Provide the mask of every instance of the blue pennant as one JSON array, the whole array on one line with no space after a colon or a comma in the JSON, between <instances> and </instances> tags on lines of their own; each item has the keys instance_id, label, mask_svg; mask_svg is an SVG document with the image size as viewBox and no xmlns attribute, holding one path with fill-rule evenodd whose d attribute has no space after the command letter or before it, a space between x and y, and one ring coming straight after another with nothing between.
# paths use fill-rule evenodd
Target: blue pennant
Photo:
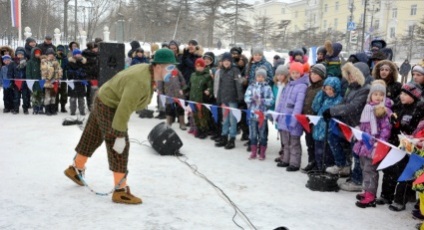
<instances>
[{"instance_id":1,"label":"blue pennant","mask_svg":"<svg viewBox=\"0 0 424 230\"><path fill-rule=\"evenodd\" d=\"M362 140L368 150L371 150L373 146L371 142L372 138L368 133L363 132L362 135Z\"/></svg>"},{"instance_id":2,"label":"blue pennant","mask_svg":"<svg viewBox=\"0 0 424 230\"><path fill-rule=\"evenodd\" d=\"M11 83L12 82L8 79L3 79L3 87L6 89L10 87Z\"/></svg>"},{"instance_id":3,"label":"blue pennant","mask_svg":"<svg viewBox=\"0 0 424 230\"><path fill-rule=\"evenodd\" d=\"M82 80L82 84L86 86L88 86L88 81L84 80Z\"/></svg>"},{"instance_id":4,"label":"blue pennant","mask_svg":"<svg viewBox=\"0 0 424 230\"><path fill-rule=\"evenodd\" d=\"M337 122L332 119L330 121L329 127L331 131L333 134L339 136L337 137L345 138L340 129Z\"/></svg>"},{"instance_id":5,"label":"blue pennant","mask_svg":"<svg viewBox=\"0 0 424 230\"><path fill-rule=\"evenodd\" d=\"M289 129L291 122L292 116L290 115L285 115L285 121L287 129Z\"/></svg>"},{"instance_id":6,"label":"blue pennant","mask_svg":"<svg viewBox=\"0 0 424 230\"><path fill-rule=\"evenodd\" d=\"M415 154L411 154L407 165L401 175L398 179L398 181L405 181L414 179L415 175L415 172L419 170L424 164L424 158L419 156Z\"/></svg>"},{"instance_id":7,"label":"blue pennant","mask_svg":"<svg viewBox=\"0 0 424 230\"><path fill-rule=\"evenodd\" d=\"M189 102L189 105L193 113L196 111L197 111L196 105L192 102Z\"/></svg>"},{"instance_id":8,"label":"blue pennant","mask_svg":"<svg viewBox=\"0 0 424 230\"><path fill-rule=\"evenodd\" d=\"M38 82L41 89L43 89L46 81L44 80L39 80Z\"/></svg>"},{"instance_id":9,"label":"blue pennant","mask_svg":"<svg viewBox=\"0 0 424 230\"><path fill-rule=\"evenodd\" d=\"M218 116L218 108L217 106L211 105L211 111L213 118L216 124L217 122L218 124L219 119L218 121L219 114Z\"/></svg>"}]
</instances>

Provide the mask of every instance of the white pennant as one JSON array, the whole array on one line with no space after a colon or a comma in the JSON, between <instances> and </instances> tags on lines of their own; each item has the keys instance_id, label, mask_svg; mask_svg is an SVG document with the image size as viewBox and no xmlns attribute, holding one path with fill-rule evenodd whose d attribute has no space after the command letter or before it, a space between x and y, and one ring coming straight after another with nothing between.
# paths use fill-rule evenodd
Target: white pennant
<instances>
[{"instance_id":1,"label":"white pennant","mask_svg":"<svg viewBox=\"0 0 424 230\"><path fill-rule=\"evenodd\" d=\"M211 107L211 105L207 104L203 104L204 106L212 112Z\"/></svg>"},{"instance_id":2,"label":"white pennant","mask_svg":"<svg viewBox=\"0 0 424 230\"><path fill-rule=\"evenodd\" d=\"M180 106L184 109L182 110L186 110L185 101L186 100L181 99L177 99L180 101Z\"/></svg>"},{"instance_id":3,"label":"white pennant","mask_svg":"<svg viewBox=\"0 0 424 230\"><path fill-rule=\"evenodd\" d=\"M75 87L75 85L73 81L72 81L68 83L68 85L73 91Z\"/></svg>"},{"instance_id":4,"label":"white pennant","mask_svg":"<svg viewBox=\"0 0 424 230\"><path fill-rule=\"evenodd\" d=\"M266 113L266 114L270 114L275 122L276 120L277 122L277 119L279 115L280 114L273 111L268 110Z\"/></svg>"},{"instance_id":5,"label":"white pennant","mask_svg":"<svg viewBox=\"0 0 424 230\"><path fill-rule=\"evenodd\" d=\"M167 99L166 95L160 94L159 97L160 103L161 103L163 108L167 106L165 104Z\"/></svg>"},{"instance_id":6,"label":"white pennant","mask_svg":"<svg viewBox=\"0 0 424 230\"><path fill-rule=\"evenodd\" d=\"M240 122L241 118L241 110L237 109L230 108L231 111L234 117L236 118L237 122Z\"/></svg>"},{"instance_id":7,"label":"white pennant","mask_svg":"<svg viewBox=\"0 0 424 230\"><path fill-rule=\"evenodd\" d=\"M388 167L393 165L401 160L405 157L406 153L405 151L396 148L392 148L387 155L380 164L377 169L378 170L384 169Z\"/></svg>"},{"instance_id":8,"label":"white pennant","mask_svg":"<svg viewBox=\"0 0 424 230\"><path fill-rule=\"evenodd\" d=\"M317 125L317 124L321 118L320 116L307 115L307 116L311 122L312 123L315 125Z\"/></svg>"},{"instance_id":9,"label":"white pennant","mask_svg":"<svg viewBox=\"0 0 424 230\"><path fill-rule=\"evenodd\" d=\"M26 79L27 85L30 91L33 91L33 86L35 82L35 80L27 80Z\"/></svg>"},{"instance_id":10,"label":"white pennant","mask_svg":"<svg viewBox=\"0 0 424 230\"><path fill-rule=\"evenodd\" d=\"M358 141L362 140L362 136L363 132L355 128L351 128L352 131L355 137Z\"/></svg>"}]
</instances>

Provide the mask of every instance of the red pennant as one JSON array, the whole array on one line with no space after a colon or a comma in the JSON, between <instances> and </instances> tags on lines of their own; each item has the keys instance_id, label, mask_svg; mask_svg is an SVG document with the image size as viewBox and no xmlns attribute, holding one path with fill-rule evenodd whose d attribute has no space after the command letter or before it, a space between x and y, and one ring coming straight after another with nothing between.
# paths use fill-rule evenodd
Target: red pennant
<instances>
[{"instance_id":1,"label":"red pennant","mask_svg":"<svg viewBox=\"0 0 424 230\"><path fill-rule=\"evenodd\" d=\"M413 183L413 185L420 184L424 182L424 174L423 174L417 178Z\"/></svg>"},{"instance_id":2,"label":"red pennant","mask_svg":"<svg viewBox=\"0 0 424 230\"><path fill-rule=\"evenodd\" d=\"M373 162L372 163L373 165L376 164L382 160L386 157L391 148L391 147L379 141L377 141L377 146L376 146L373 158Z\"/></svg>"},{"instance_id":3,"label":"red pennant","mask_svg":"<svg viewBox=\"0 0 424 230\"><path fill-rule=\"evenodd\" d=\"M178 104L182 109L184 107L181 105L181 101L177 98L173 98L173 101Z\"/></svg>"},{"instance_id":4,"label":"red pennant","mask_svg":"<svg viewBox=\"0 0 424 230\"><path fill-rule=\"evenodd\" d=\"M16 80L14 81L16 86L17 86L20 91L22 88L23 81Z\"/></svg>"},{"instance_id":5,"label":"red pennant","mask_svg":"<svg viewBox=\"0 0 424 230\"><path fill-rule=\"evenodd\" d=\"M310 124L309 124L310 122L306 115L298 114L295 115L295 116L298 122L302 125L306 132L310 133L311 132L310 128Z\"/></svg>"},{"instance_id":6,"label":"red pennant","mask_svg":"<svg viewBox=\"0 0 424 230\"><path fill-rule=\"evenodd\" d=\"M223 104L220 106L224 109L224 113L223 118L225 120L229 114L230 112L230 111L226 105L224 104Z\"/></svg>"},{"instance_id":7,"label":"red pennant","mask_svg":"<svg viewBox=\"0 0 424 230\"><path fill-rule=\"evenodd\" d=\"M262 111L258 110L257 110L254 112L257 116L258 114L259 127L262 127L264 123L265 117L264 113Z\"/></svg>"},{"instance_id":8,"label":"red pennant","mask_svg":"<svg viewBox=\"0 0 424 230\"><path fill-rule=\"evenodd\" d=\"M92 80L90 81L92 86L98 86L98 80Z\"/></svg>"},{"instance_id":9,"label":"red pennant","mask_svg":"<svg viewBox=\"0 0 424 230\"><path fill-rule=\"evenodd\" d=\"M346 139L350 142L352 138L353 134L352 131L349 126L346 125L341 123L338 123L340 128Z\"/></svg>"},{"instance_id":10,"label":"red pennant","mask_svg":"<svg viewBox=\"0 0 424 230\"><path fill-rule=\"evenodd\" d=\"M196 107L199 115L199 118L202 118L202 104L200 103L196 103Z\"/></svg>"},{"instance_id":11,"label":"red pennant","mask_svg":"<svg viewBox=\"0 0 424 230\"><path fill-rule=\"evenodd\" d=\"M56 94L57 92L58 94L58 90L59 86L57 82L54 82L53 84L53 88Z\"/></svg>"}]
</instances>

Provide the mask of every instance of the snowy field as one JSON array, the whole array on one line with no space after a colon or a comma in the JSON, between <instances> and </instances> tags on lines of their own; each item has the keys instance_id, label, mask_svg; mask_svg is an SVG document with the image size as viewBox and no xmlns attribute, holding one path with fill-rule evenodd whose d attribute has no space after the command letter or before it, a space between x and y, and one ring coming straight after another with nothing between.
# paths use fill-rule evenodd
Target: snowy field
<instances>
[{"instance_id":1,"label":"snowy field","mask_svg":"<svg viewBox=\"0 0 424 230\"><path fill-rule=\"evenodd\" d=\"M75 154L74 150L82 131L76 126L61 126L62 122L69 114L61 114L49 117L44 115L23 115L22 112L18 115L0 113L1 128L0 173L2 180L0 199L0 229L152 229L156 230L187 229L240 229L232 221L234 210L210 184L193 174L191 169L174 157L163 157L147 146L131 143L128 182L131 187L132 193L142 197L143 204L135 206L116 204L111 201L111 196L98 196L83 187L77 186L62 173L70 165ZM270 130L268 155L266 161L248 160L248 154L239 138L236 142L236 149L230 150L214 147L213 141L196 139L191 135L176 128L177 132L184 144L180 151L185 154L190 164L196 165L199 171L223 190L255 226L251 227L238 214L234 220L245 229L259 229L270 230L284 225L292 230L315 229L385 229L413 229L417 221L411 218L412 203L407 204L407 210L399 213L392 212L385 205L374 208L360 209L355 206L355 193L341 191L336 193L313 192L304 187L308 177L300 172L290 173L281 168L276 168L274 161L279 148L275 130ZM87 163L86 180L96 191L109 192L114 184L112 174L108 169L105 146L101 146ZM140 141L145 141L151 129L161 121L156 119L140 119L134 113L129 123L129 136ZM302 167L306 165L306 153L302 158ZM152 101L151 110L156 105ZM1 102L0 109L4 109Z\"/></svg>"}]
</instances>

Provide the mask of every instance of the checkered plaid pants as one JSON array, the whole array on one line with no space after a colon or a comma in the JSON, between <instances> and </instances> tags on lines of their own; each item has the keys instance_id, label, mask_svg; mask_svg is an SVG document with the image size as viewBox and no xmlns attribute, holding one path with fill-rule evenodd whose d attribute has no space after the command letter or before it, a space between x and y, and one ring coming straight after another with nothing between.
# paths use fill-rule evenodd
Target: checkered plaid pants
<instances>
[{"instance_id":1,"label":"checkered plaid pants","mask_svg":"<svg viewBox=\"0 0 424 230\"><path fill-rule=\"evenodd\" d=\"M93 109L90 114L86 125L80 140L76 148L76 152L90 158L97 148L105 141L108 156L109 168L111 171L125 173L127 170L129 151L129 142L128 133L125 134L126 146L122 154L118 154L113 148L116 138L117 137L113 134L112 123L116 109L111 108L102 103L98 97L94 101Z\"/></svg>"}]
</instances>

